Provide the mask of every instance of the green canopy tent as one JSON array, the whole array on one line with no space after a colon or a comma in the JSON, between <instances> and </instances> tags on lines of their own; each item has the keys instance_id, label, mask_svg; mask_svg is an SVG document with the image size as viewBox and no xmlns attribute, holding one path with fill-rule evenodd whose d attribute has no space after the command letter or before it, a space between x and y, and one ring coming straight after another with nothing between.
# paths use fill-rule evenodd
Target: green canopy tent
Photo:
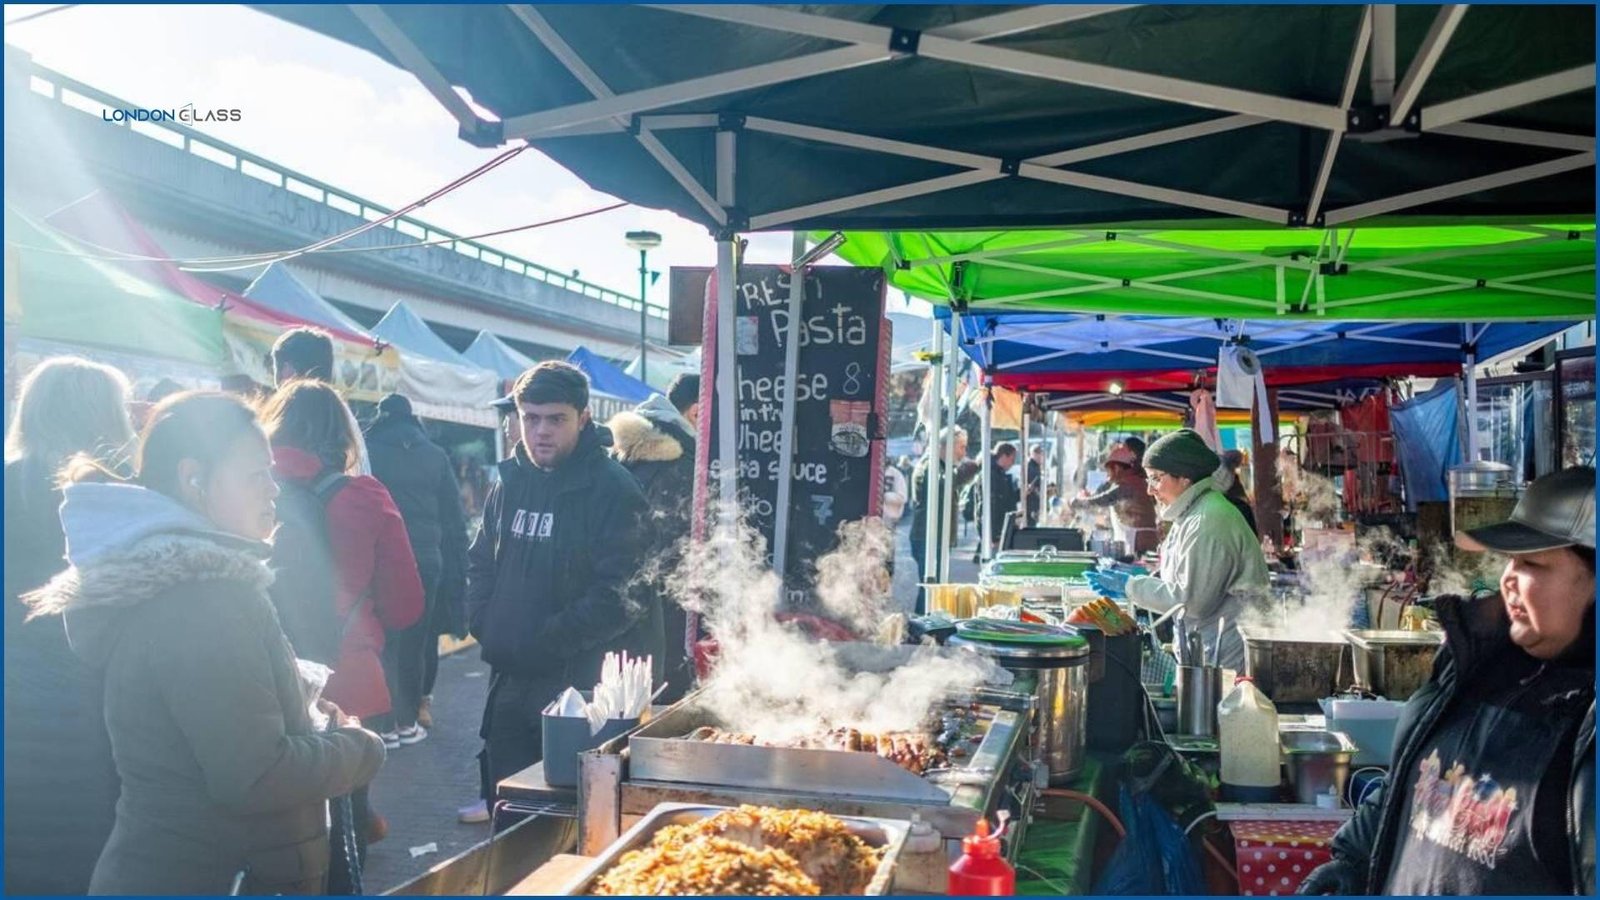
<instances>
[{"instance_id":1,"label":"green canopy tent","mask_svg":"<svg viewBox=\"0 0 1600 900\"><path fill-rule=\"evenodd\" d=\"M884 267L895 287L935 303L985 311L1051 311L1237 319L1305 318L1319 320L1474 322L1584 319L1593 315L1595 294L1595 229L1591 221L1571 223L1339 228L1320 230L1100 230L912 232L850 232L837 254L853 264Z\"/></svg>"},{"instance_id":2,"label":"green canopy tent","mask_svg":"<svg viewBox=\"0 0 1600 900\"><path fill-rule=\"evenodd\" d=\"M164 288L138 278L116 266L93 258L94 252L31 222L7 209L6 226L8 315L20 316L15 325L21 338L104 350L192 365L217 373L228 358L223 332L222 312L199 305Z\"/></svg>"}]
</instances>

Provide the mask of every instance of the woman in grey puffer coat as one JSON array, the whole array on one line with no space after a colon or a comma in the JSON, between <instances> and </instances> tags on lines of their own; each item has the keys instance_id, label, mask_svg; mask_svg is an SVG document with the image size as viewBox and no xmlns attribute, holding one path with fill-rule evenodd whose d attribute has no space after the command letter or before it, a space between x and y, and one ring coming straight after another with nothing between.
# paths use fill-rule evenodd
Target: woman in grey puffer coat
<instances>
[{"instance_id":1,"label":"woman in grey puffer coat","mask_svg":"<svg viewBox=\"0 0 1600 900\"><path fill-rule=\"evenodd\" d=\"M326 800L370 782L385 758L381 739L333 709L343 728L316 733L296 663L266 592L272 574L265 564L277 489L271 478L268 444L248 406L223 394L181 394L157 406L140 450L137 478L127 484L102 471L92 473L107 483L71 483L65 488L62 518L71 568L27 599L36 615L62 613L73 652L105 675L105 719L121 784L113 832L95 867L90 894L226 894L236 886L248 893L321 893L330 859Z\"/></svg>"}]
</instances>

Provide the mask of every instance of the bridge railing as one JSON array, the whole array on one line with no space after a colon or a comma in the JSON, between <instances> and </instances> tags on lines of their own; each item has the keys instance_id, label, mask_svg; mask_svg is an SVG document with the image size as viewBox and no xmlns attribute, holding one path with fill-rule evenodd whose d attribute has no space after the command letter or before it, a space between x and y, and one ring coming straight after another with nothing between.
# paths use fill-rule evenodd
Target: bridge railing
<instances>
[{"instance_id":1,"label":"bridge railing","mask_svg":"<svg viewBox=\"0 0 1600 900\"><path fill-rule=\"evenodd\" d=\"M326 183L274 163L262 157L175 122L152 123L120 119L115 124L209 162L226 167L347 214L372 222L390 215L393 210ZM638 311L640 300L549 268L406 216L399 216L382 226L421 241L426 241L488 264L626 309ZM99 116L104 111L134 109L136 105L42 66L32 66L29 89L79 112ZM650 317L665 319L668 311L651 303L646 309Z\"/></svg>"}]
</instances>

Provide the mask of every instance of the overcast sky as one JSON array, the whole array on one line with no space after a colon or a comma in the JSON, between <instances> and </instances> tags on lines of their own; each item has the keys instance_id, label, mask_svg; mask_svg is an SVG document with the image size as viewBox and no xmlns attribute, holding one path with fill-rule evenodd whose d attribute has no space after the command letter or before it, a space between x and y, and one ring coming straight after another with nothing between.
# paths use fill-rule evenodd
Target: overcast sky
<instances>
[{"instance_id":1,"label":"overcast sky","mask_svg":"<svg viewBox=\"0 0 1600 900\"><path fill-rule=\"evenodd\" d=\"M141 107L240 108L243 121L201 125L198 129L253 153L391 208L410 202L474 168L503 150L475 148L456 138L457 124L413 77L360 50L241 6L168 6L112 5L73 7L5 28L5 41L32 54L34 61ZM651 254L650 267L664 272L669 265L714 265L716 248L704 227L667 212L632 206L581 220L486 242L560 271L579 270L582 278L631 295L638 291L637 256L622 243L625 230L648 229L663 234L663 246ZM531 151L423 210L420 219L456 233L471 234L520 225L609 205L617 199L594 190L537 151ZM748 256L753 262L783 262L791 251L789 234L753 235ZM8 23L51 6L6 4L3 12ZM651 302L666 304L666 278L651 291ZM889 310L912 311L894 291Z\"/></svg>"}]
</instances>

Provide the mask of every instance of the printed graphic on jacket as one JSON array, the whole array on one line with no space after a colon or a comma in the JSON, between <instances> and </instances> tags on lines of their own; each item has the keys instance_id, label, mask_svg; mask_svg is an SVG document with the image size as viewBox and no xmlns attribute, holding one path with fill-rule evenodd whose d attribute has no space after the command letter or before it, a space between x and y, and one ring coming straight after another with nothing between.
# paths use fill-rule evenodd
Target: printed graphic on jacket
<instances>
[{"instance_id":1,"label":"printed graphic on jacket","mask_svg":"<svg viewBox=\"0 0 1600 900\"><path fill-rule=\"evenodd\" d=\"M1508 832L1512 815L1518 810L1519 798L1516 788L1502 788L1490 774L1472 775L1458 762L1445 770L1436 749L1420 765L1413 796L1411 827L1417 837L1459 854L1491 870L1495 868Z\"/></svg>"},{"instance_id":2,"label":"printed graphic on jacket","mask_svg":"<svg viewBox=\"0 0 1600 900\"><path fill-rule=\"evenodd\" d=\"M518 508L513 517L510 528L512 536L532 541L543 541L551 537L553 531L554 513L541 513Z\"/></svg>"}]
</instances>

